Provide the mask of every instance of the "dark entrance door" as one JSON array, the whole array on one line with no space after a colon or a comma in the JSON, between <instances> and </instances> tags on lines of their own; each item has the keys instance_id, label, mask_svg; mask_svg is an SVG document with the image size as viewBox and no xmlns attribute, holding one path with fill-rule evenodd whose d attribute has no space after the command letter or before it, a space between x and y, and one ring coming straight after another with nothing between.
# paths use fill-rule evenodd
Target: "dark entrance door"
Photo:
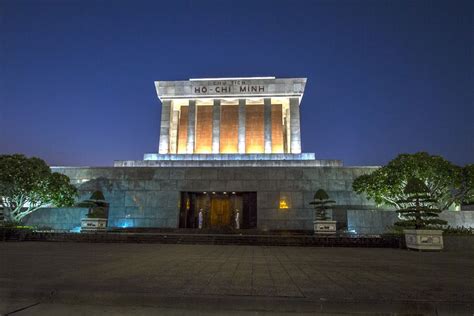
<instances>
[{"instance_id":1,"label":"dark entrance door","mask_svg":"<svg viewBox=\"0 0 474 316\"><path fill-rule=\"evenodd\" d=\"M232 213L230 199L228 196L224 197L218 196L220 197L211 197L210 224L212 228L220 228L231 227L231 223Z\"/></svg>"},{"instance_id":2,"label":"dark entrance door","mask_svg":"<svg viewBox=\"0 0 474 316\"><path fill-rule=\"evenodd\" d=\"M240 229L251 229L257 227L257 205L256 192L181 192L181 202L179 224L179 228L198 228L199 224L199 212L201 209L203 216L203 228L211 229L236 228L235 215L238 209L239 215Z\"/></svg>"}]
</instances>

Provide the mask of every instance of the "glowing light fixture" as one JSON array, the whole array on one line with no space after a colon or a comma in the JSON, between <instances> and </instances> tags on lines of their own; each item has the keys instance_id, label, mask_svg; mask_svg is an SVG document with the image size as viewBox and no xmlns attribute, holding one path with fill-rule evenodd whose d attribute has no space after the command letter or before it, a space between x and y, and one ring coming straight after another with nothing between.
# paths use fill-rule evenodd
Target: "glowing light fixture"
<instances>
[{"instance_id":1,"label":"glowing light fixture","mask_svg":"<svg viewBox=\"0 0 474 316\"><path fill-rule=\"evenodd\" d=\"M280 209L287 209L289 208L287 203L285 199L281 198L283 199L280 199L279 206Z\"/></svg>"},{"instance_id":2,"label":"glowing light fixture","mask_svg":"<svg viewBox=\"0 0 474 316\"><path fill-rule=\"evenodd\" d=\"M133 220L131 219L123 219L121 220L120 220L117 226L123 228L127 228L135 226L133 224Z\"/></svg>"}]
</instances>

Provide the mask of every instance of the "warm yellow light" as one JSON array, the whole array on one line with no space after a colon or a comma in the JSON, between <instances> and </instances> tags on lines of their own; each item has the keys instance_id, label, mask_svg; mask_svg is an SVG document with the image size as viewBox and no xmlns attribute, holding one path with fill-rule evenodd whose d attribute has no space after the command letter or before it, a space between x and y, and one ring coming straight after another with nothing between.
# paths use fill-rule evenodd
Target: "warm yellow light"
<instances>
[{"instance_id":1,"label":"warm yellow light","mask_svg":"<svg viewBox=\"0 0 474 316\"><path fill-rule=\"evenodd\" d=\"M198 145L196 148L196 153L207 154L211 154L212 152L212 147L203 145Z\"/></svg>"},{"instance_id":2,"label":"warm yellow light","mask_svg":"<svg viewBox=\"0 0 474 316\"><path fill-rule=\"evenodd\" d=\"M259 145L251 145L247 147L247 153L264 153L264 149L263 146Z\"/></svg>"},{"instance_id":3,"label":"warm yellow light","mask_svg":"<svg viewBox=\"0 0 474 316\"><path fill-rule=\"evenodd\" d=\"M232 144L229 145L221 146L220 153L229 154L234 154L238 153L237 147Z\"/></svg>"},{"instance_id":4,"label":"warm yellow light","mask_svg":"<svg viewBox=\"0 0 474 316\"><path fill-rule=\"evenodd\" d=\"M279 206L280 209L287 209L289 208L287 203L285 199L280 199Z\"/></svg>"},{"instance_id":5,"label":"warm yellow light","mask_svg":"<svg viewBox=\"0 0 474 316\"><path fill-rule=\"evenodd\" d=\"M282 144L278 144L280 145L272 145L272 153L284 153L284 149Z\"/></svg>"}]
</instances>

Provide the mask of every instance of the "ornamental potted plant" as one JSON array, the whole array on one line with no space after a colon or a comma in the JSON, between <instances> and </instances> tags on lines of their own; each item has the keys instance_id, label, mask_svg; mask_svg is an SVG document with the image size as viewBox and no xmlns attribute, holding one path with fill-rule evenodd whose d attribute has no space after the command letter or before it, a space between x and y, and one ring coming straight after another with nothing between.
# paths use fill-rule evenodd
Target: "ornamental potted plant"
<instances>
[{"instance_id":1,"label":"ornamental potted plant","mask_svg":"<svg viewBox=\"0 0 474 316\"><path fill-rule=\"evenodd\" d=\"M394 224L404 229L406 244L408 249L427 250L443 250L443 243L442 230L429 228L433 226L446 225L447 222L438 218L440 212L442 211L436 207L437 201L431 197L429 189L424 182L417 178L410 178L404 189L405 198L397 202L403 207L397 211L402 219Z\"/></svg>"},{"instance_id":2,"label":"ornamental potted plant","mask_svg":"<svg viewBox=\"0 0 474 316\"><path fill-rule=\"evenodd\" d=\"M336 231L336 221L331 220L326 211L332 208L336 202L332 200L330 200L328 194L322 189L320 189L315 193L313 201L308 204L313 205L315 212L315 220L313 221L314 227L314 232L317 234L334 234Z\"/></svg>"},{"instance_id":3,"label":"ornamental potted plant","mask_svg":"<svg viewBox=\"0 0 474 316\"><path fill-rule=\"evenodd\" d=\"M76 206L81 207L85 207L90 208L88 212L87 217L81 220L81 232L89 232L106 231L107 225L108 210L109 204L105 200L103 193L100 191L95 191L88 200L86 200L81 202Z\"/></svg>"}]
</instances>

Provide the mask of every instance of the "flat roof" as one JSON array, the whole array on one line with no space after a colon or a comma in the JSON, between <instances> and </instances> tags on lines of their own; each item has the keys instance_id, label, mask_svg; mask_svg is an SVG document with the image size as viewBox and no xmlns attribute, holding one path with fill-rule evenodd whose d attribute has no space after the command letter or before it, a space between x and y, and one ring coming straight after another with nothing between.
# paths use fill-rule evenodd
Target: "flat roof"
<instances>
[{"instance_id":1,"label":"flat roof","mask_svg":"<svg viewBox=\"0 0 474 316\"><path fill-rule=\"evenodd\" d=\"M271 76L267 77L236 77L214 78L195 78L187 80L169 81L155 81L155 86L158 97L161 101L175 99L223 98L282 97L297 97L301 100L304 93L307 78L278 78Z\"/></svg>"}]
</instances>

